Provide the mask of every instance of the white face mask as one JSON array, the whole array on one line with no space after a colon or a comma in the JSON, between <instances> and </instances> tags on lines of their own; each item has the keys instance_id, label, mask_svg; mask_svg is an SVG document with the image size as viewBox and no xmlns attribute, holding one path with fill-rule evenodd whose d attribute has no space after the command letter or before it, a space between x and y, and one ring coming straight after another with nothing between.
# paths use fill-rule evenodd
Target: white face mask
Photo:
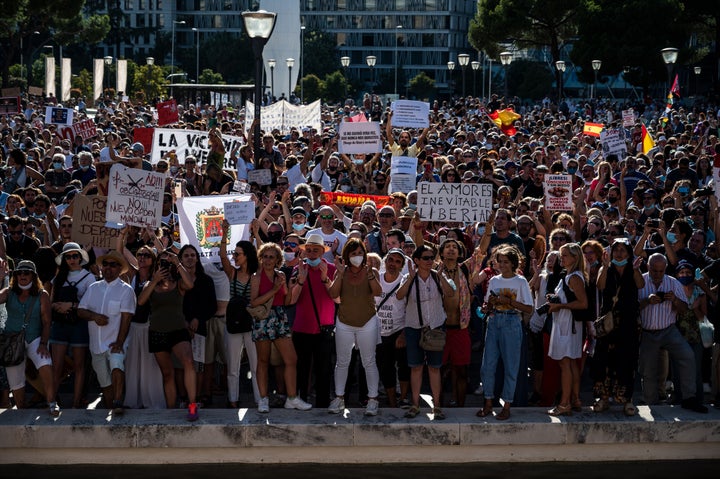
<instances>
[{"instance_id":1,"label":"white face mask","mask_svg":"<svg viewBox=\"0 0 720 479\"><path fill-rule=\"evenodd\" d=\"M18 287L22 290L29 290L32 286L32 282L31 282L26 285L22 285L18 284Z\"/></svg>"},{"instance_id":2,"label":"white face mask","mask_svg":"<svg viewBox=\"0 0 720 479\"><path fill-rule=\"evenodd\" d=\"M292 252L285 251L284 254L285 261L288 262L294 260L296 256L296 253Z\"/></svg>"},{"instance_id":3,"label":"white face mask","mask_svg":"<svg viewBox=\"0 0 720 479\"><path fill-rule=\"evenodd\" d=\"M350 263L354 266L357 267L361 266L364 260L364 257L362 256L353 256L348 259L350 259Z\"/></svg>"}]
</instances>

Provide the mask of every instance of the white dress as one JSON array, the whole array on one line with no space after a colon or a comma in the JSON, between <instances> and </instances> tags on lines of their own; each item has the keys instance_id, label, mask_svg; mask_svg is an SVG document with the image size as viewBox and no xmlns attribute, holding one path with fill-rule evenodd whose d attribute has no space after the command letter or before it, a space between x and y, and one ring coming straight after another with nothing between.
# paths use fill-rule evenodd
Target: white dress
<instances>
[{"instance_id":1,"label":"white dress","mask_svg":"<svg viewBox=\"0 0 720 479\"><path fill-rule=\"evenodd\" d=\"M553 320L548 354L551 359L558 360L567 357L574 359L582 357L582 338L584 323L576 322L575 327L575 333L573 333L573 324L572 311L569 309L562 309L553 313L552 312ZM560 297L562 303L568 303L567 298L565 294L562 282L559 282L554 292ZM569 286L569 279L574 275L578 275L584 283L582 272L576 271L566 276L564 280Z\"/></svg>"}]
</instances>

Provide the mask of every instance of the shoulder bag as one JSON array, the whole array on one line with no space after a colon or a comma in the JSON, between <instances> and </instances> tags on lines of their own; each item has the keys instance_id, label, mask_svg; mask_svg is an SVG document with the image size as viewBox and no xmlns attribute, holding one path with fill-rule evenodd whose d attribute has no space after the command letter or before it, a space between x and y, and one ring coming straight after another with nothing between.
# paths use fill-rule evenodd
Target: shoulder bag
<instances>
[{"instance_id":1,"label":"shoulder bag","mask_svg":"<svg viewBox=\"0 0 720 479\"><path fill-rule=\"evenodd\" d=\"M274 297L274 293L269 300L264 303L254 307L248 306L247 310L254 320L259 321L265 320L269 315L270 311L272 307L275 296ZM274 273L273 278L273 283L276 276Z\"/></svg>"},{"instance_id":2,"label":"shoulder bag","mask_svg":"<svg viewBox=\"0 0 720 479\"><path fill-rule=\"evenodd\" d=\"M315 316L319 329L322 339L333 339L335 332L335 325L327 325L323 326L320 321L319 314L316 304L311 282L309 275L306 277L306 281L309 287L309 293Z\"/></svg>"},{"instance_id":3,"label":"shoulder bag","mask_svg":"<svg viewBox=\"0 0 720 479\"><path fill-rule=\"evenodd\" d=\"M620 290L619 286L614 297L612 305L609 311L595 320L593 324L596 332L596 338L601 338L607 335L617 327L618 319L614 314L614 310L617 303Z\"/></svg>"},{"instance_id":4,"label":"shoulder bag","mask_svg":"<svg viewBox=\"0 0 720 479\"><path fill-rule=\"evenodd\" d=\"M11 366L15 366L21 364L25 358L25 331L31 314L36 304L39 300L39 295L30 305L29 309L25 313L23 328L18 332L9 333L5 332L0 333L0 366L6 367Z\"/></svg>"},{"instance_id":5,"label":"shoulder bag","mask_svg":"<svg viewBox=\"0 0 720 479\"><path fill-rule=\"evenodd\" d=\"M228 333L235 334L251 332L253 324L253 319L251 315L248 311L248 305L246 297L250 281L244 285L243 292L237 295L237 270L236 268L233 279L233 293L227 305L226 314L226 326Z\"/></svg>"},{"instance_id":6,"label":"shoulder bag","mask_svg":"<svg viewBox=\"0 0 720 479\"><path fill-rule=\"evenodd\" d=\"M414 279L416 290L416 304L418 313L418 317L421 328L421 334L419 342L419 346L425 351L440 352L444 350L446 339L446 332L441 329L433 329L428 325L424 325L422 315L420 303L419 284L417 281L417 274Z\"/></svg>"}]
</instances>

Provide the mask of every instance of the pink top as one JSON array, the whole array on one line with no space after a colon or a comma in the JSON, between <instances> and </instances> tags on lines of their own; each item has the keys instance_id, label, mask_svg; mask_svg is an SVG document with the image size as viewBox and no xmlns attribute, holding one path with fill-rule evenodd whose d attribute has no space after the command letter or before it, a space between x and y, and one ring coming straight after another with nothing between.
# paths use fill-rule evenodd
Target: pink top
<instances>
[{"instance_id":1,"label":"pink top","mask_svg":"<svg viewBox=\"0 0 720 479\"><path fill-rule=\"evenodd\" d=\"M307 283L311 281L313 294L321 325L325 326L334 324L335 316L335 303L329 295L326 287L320 279L321 275L319 268L310 268L308 272L308 276L303 286L299 297L296 306L295 318L292 329L295 332L310 334L320 334L315 312L310 294L310 284ZM335 266L323 259L328 264L327 275L328 278L333 278L336 270ZM292 271L293 278L298 274L297 267Z\"/></svg>"},{"instance_id":2,"label":"pink top","mask_svg":"<svg viewBox=\"0 0 720 479\"><path fill-rule=\"evenodd\" d=\"M261 296L265 294L269 291L273 289L274 285L274 281L267 277L267 275L264 271L260 271L260 283L259 287L258 296ZM282 288L276 292L272 305L275 306L285 306L285 295Z\"/></svg>"}]
</instances>

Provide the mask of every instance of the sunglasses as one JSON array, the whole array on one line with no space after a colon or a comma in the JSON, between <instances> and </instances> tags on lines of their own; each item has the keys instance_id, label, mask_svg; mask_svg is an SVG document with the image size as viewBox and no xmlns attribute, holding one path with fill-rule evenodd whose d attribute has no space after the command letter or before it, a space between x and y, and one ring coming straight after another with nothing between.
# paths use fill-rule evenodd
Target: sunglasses
<instances>
[{"instance_id":1,"label":"sunglasses","mask_svg":"<svg viewBox=\"0 0 720 479\"><path fill-rule=\"evenodd\" d=\"M13 273L17 276L23 276L30 275L34 274L30 271L26 271L24 270L22 271L16 271Z\"/></svg>"},{"instance_id":2,"label":"sunglasses","mask_svg":"<svg viewBox=\"0 0 720 479\"><path fill-rule=\"evenodd\" d=\"M23 234L23 230L19 230L21 231L9 231L9 234L12 235L21 235Z\"/></svg>"},{"instance_id":3,"label":"sunglasses","mask_svg":"<svg viewBox=\"0 0 720 479\"><path fill-rule=\"evenodd\" d=\"M424 261L433 260L434 258L434 256L421 256L420 259Z\"/></svg>"},{"instance_id":4,"label":"sunglasses","mask_svg":"<svg viewBox=\"0 0 720 479\"><path fill-rule=\"evenodd\" d=\"M394 214L388 213L382 213L378 215L378 217L383 218L390 218L394 217Z\"/></svg>"},{"instance_id":5,"label":"sunglasses","mask_svg":"<svg viewBox=\"0 0 720 479\"><path fill-rule=\"evenodd\" d=\"M231 253L232 257L236 257L240 256L241 253L237 252L233 252Z\"/></svg>"},{"instance_id":6,"label":"sunglasses","mask_svg":"<svg viewBox=\"0 0 720 479\"><path fill-rule=\"evenodd\" d=\"M289 247L294 248L298 246L298 244L297 242L293 242L287 241L283 243L284 247Z\"/></svg>"},{"instance_id":7,"label":"sunglasses","mask_svg":"<svg viewBox=\"0 0 720 479\"><path fill-rule=\"evenodd\" d=\"M328 215L320 215L320 218L324 220L329 220L334 219L334 215L330 214Z\"/></svg>"},{"instance_id":8,"label":"sunglasses","mask_svg":"<svg viewBox=\"0 0 720 479\"><path fill-rule=\"evenodd\" d=\"M568 239L567 237L561 236L556 236L551 239L551 241L555 242L556 241L567 241Z\"/></svg>"},{"instance_id":9,"label":"sunglasses","mask_svg":"<svg viewBox=\"0 0 720 479\"><path fill-rule=\"evenodd\" d=\"M103 267L106 267L115 268L120 266L120 263L111 261L103 261L102 264Z\"/></svg>"},{"instance_id":10,"label":"sunglasses","mask_svg":"<svg viewBox=\"0 0 720 479\"><path fill-rule=\"evenodd\" d=\"M137 253L136 257L139 258L148 258L152 257L151 253L143 252L141 253Z\"/></svg>"},{"instance_id":11,"label":"sunglasses","mask_svg":"<svg viewBox=\"0 0 720 479\"><path fill-rule=\"evenodd\" d=\"M68 260L75 260L80 258L81 256L80 254L76 253L72 254L66 254L65 257Z\"/></svg>"},{"instance_id":12,"label":"sunglasses","mask_svg":"<svg viewBox=\"0 0 720 479\"><path fill-rule=\"evenodd\" d=\"M279 182L278 181L277 186L287 186L290 184L287 182Z\"/></svg>"}]
</instances>

